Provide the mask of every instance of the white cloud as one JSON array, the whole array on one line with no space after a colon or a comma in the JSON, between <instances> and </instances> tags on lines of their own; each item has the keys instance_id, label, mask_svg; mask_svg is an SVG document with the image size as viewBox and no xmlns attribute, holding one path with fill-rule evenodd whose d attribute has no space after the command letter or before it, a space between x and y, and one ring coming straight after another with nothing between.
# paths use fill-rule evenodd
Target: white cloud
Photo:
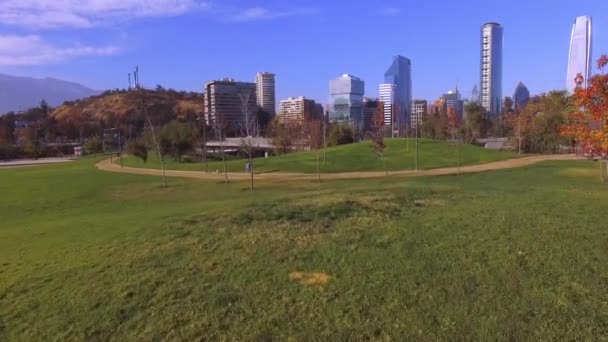
<instances>
[{"instance_id":1,"label":"white cloud","mask_svg":"<svg viewBox=\"0 0 608 342\"><path fill-rule=\"evenodd\" d=\"M385 16L395 16L401 13L401 9L393 7L388 7L381 9L381 14Z\"/></svg>"},{"instance_id":2,"label":"white cloud","mask_svg":"<svg viewBox=\"0 0 608 342\"><path fill-rule=\"evenodd\" d=\"M27 35L23 36L13 35L0 35L0 66L29 66L55 63L78 57L93 56L107 56L116 54L121 50L117 47L113 46L97 47L81 45L76 45L65 47L59 47L46 42L39 35Z\"/></svg>"},{"instance_id":3,"label":"white cloud","mask_svg":"<svg viewBox=\"0 0 608 342\"><path fill-rule=\"evenodd\" d=\"M295 8L287 10L273 10L262 7L253 7L235 11L227 16L224 20L234 22L243 22L265 20L304 15L314 14L319 12L319 10L315 8Z\"/></svg>"},{"instance_id":4,"label":"white cloud","mask_svg":"<svg viewBox=\"0 0 608 342\"><path fill-rule=\"evenodd\" d=\"M208 9L211 5L203 0L0 0L0 24L30 28L59 28L63 27L80 28L86 28L110 22L122 21L142 17L168 17L181 15L189 12Z\"/></svg>"}]
</instances>

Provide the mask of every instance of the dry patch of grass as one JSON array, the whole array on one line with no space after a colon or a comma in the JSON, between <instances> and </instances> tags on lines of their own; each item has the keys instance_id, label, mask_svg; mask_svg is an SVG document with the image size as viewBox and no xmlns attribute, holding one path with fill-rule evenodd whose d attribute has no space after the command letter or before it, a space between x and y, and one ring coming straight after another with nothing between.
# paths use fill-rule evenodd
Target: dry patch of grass
<instances>
[{"instance_id":1,"label":"dry patch of grass","mask_svg":"<svg viewBox=\"0 0 608 342\"><path fill-rule=\"evenodd\" d=\"M289 279L293 281L297 281L306 286L319 286L326 285L330 281L332 277L326 273L316 272L309 273L296 271L289 274Z\"/></svg>"},{"instance_id":2,"label":"dry patch of grass","mask_svg":"<svg viewBox=\"0 0 608 342\"><path fill-rule=\"evenodd\" d=\"M597 174L599 178L599 172L597 169L583 168L565 168L565 169L558 171L563 175L577 177L585 177L594 176Z\"/></svg>"}]
</instances>

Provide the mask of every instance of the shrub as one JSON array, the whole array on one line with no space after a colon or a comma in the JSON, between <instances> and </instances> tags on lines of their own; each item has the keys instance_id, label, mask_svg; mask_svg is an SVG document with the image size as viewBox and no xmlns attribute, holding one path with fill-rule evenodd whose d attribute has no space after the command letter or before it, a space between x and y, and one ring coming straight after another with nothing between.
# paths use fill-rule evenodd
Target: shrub
<instances>
[{"instance_id":1,"label":"shrub","mask_svg":"<svg viewBox=\"0 0 608 342\"><path fill-rule=\"evenodd\" d=\"M146 145L143 141L139 140L137 140L128 144L127 148L127 152L130 154L139 158L145 163L147 162L148 154L148 149Z\"/></svg>"},{"instance_id":2,"label":"shrub","mask_svg":"<svg viewBox=\"0 0 608 342\"><path fill-rule=\"evenodd\" d=\"M44 147L37 141L29 141L24 145L23 149L26 156L30 158L36 159L40 158L44 156Z\"/></svg>"},{"instance_id":3,"label":"shrub","mask_svg":"<svg viewBox=\"0 0 608 342\"><path fill-rule=\"evenodd\" d=\"M93 137L88 138L83 147L86 154L95 154L103 152L103 147L101 139L97 136L93 136Z\"/></svg>"}]
</instances>

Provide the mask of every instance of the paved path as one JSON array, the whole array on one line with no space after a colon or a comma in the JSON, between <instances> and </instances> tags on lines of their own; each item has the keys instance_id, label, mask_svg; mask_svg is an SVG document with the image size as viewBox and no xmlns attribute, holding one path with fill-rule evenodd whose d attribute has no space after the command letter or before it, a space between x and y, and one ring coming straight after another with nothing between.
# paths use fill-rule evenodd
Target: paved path
<instances>
[{"instance_id":1,"label":"paved path","mask_svg":"<svg viewBox=\"0 0 608 342\"><path fill-rule=\"evenodd\" d=\"M559 160L576 160L583 159L572 154L566 155L546 155L532 156L476 165L464 166L460 167L460 171L457 167L442 168L417 171L395 171L389 172L389 176L433 176L472 173L523 167L544 161ZM104 171L144 175L162 176L162 170L155 169L125 167L112 163L110 159L105 159L96 164L97 168ZM353 179L366 178L377 178L386 176L384 171L370 171L368 172L359 172L325 173L321 174L321 180ZM267 173L255 174L255 179L274 180L313 180L317 179L317 174L275 172L277 173ZM166 170L166 175L170 177L179 177L212 180L223 180L225 176L221 173L205 173L201 171L190 171ZM245 180L249 179L250 175L246 173L228 173L229 180Z\"/></svg>"},{"instance_id":2,"label":"paved path","mask_svg":"<svg viewBox=\"0 0 608 342\"><path fill-rule=\"evenodd\" d=\"M22 159L0 162L0 168L7 167L5 168L12 167L20 167L27 166L40 165L60 163L72 161L72 158L65 158L51 158L29 159Z\"/></svg>"}]
</instances>

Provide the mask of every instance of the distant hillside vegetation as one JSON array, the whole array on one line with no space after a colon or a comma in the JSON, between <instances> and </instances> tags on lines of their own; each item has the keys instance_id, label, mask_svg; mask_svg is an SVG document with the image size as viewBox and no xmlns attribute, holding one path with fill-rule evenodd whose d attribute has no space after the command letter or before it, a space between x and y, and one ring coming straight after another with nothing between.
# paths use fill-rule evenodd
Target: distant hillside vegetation
<instances>
[{"instance_id":1,"label":"distant hillside vegetation","mask_svg":"<svg viewBox=\"0 0 608 342\"><path fill-rule=\"evenodd\" d=\"M76 83L50 78L39 79L26 77L22 77L0 74L0 115L8 112L25 110L39 105L43 99L52 107L59 105L65 101L69 101L87 97L99 94L100 92Z\"/></svg>"},{"instance_id":2,"label":"distant hillside vegetation","mask_svg":"<svg viewBox=\"0 0 608 342\"><path fill-rule=\"evenodd\" d=\"M50 116L59 121L94 121L109 124L116 122L125 122L141 116L141 107L143 102L150 115L159 116L169 119L179 117L190 118L199 115L203 112L203 101L202 94L175 91L171 90L144 90L134 91L119 90L115 91L107 91L100 95L65 103L54 110Z\"/></svg>"}]
</instances>

